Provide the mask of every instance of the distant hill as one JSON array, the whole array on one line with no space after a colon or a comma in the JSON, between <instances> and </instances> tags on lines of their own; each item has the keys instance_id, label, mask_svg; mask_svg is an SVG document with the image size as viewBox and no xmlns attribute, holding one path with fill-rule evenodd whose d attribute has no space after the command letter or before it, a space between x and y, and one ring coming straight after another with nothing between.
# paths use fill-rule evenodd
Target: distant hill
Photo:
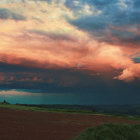
<instances>
[{"instance_id":1,"label":"distant hill","mask_svg":"<svg viewBox=\"0 0 140 140\"><path fill-rule=\"evenodd\" d=\"M140 104L138 105L139 104L133 105L60 105L56 104L54 105L50 105L42 104L38 105L30 104L32 105L26 104L20 104L18 105L31 106L46 108L61 109L70 109L83 110L87 110L95 112L106 113L120 114L129 115L140 116Z\"/></svg>"}]
</instances>

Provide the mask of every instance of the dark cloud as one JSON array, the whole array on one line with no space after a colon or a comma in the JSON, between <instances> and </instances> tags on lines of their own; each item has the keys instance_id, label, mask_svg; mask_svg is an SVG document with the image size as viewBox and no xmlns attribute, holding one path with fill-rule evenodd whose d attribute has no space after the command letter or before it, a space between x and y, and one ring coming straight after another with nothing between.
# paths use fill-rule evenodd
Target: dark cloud
<instances>
[{"instance_id":1,"label":"dark cloud","mask_svg":"<svg viewBox=\"0 0 140 140\"><path fill-rule=\"evenodd\" d=\"M133 3L134 8L138 10L139 10L140 6L140 1L138 0L134 0Z\"/></svg>"},{"instance_id":2,"label":"dark cloud","mask_svg":"<svg viewBox=\"0 0 140 140\"><path fill-rule=\"evenodd\" d=\"M35 1L41 1L52 2L52 0L32 0Z\"/></svg>"},{"instance_id":3,"label":"dark cloud","mask_svg":"<svg viewBox=\"0 0 140 140\"><path fill-rule=\"evenodd\" d=\"M121 4L119 0L105 1L107 0L100 0L96 1L78 1L82 3L80 4L84 4L86 3L90 5L90 6L94 6L95 11L96 10L100 10L102 11L101 14L97 15L93 12L93 14L92 15L82 16L80 18L72 20L69 20L70 23L78 27L78 28L88 32L93 36L99 40L102 41L106 41L110 43L114 42L117 38L117 43L121 44L123 42L124 44L131 43L136 44L140 44L139 38L139 34L135 31L132 32L128 30L130 29L132 25L139 31L140 17L139 2L138 0L134 1L125 1L125 5ZM110 29L110 25L111 27L112 25L116 27L121 27L127 30L120 31L119 29L118 31ZM68 0L67 5L69 6L75 11L79 10L79 8L75 6L72 6ZM128 26L125 27L125 25L131 25L130 27ZM113 39L114 37L115 39L114 41ZM109 32L109 36L108 34Z\"/></svg>"},{"instance_id":4,"label":"dark cloud","mask_svg":"<svg viewBox=\"0 0 140 140\"><path fill-rule=\"evenodd\" d=\"M133 60L135 63L140 63L140 57L134 57Z\"/></svg>"},{"instance_id":5,"label":"dark cloud","mask_svg":"<svg viewBox=\"0 0 140 140\"><path fill-rule=\"evenodd\" d=\"M0 79L1 79L3 75L3 79L0 82L0 88L22 89L30 89L45 90L49 92L56 93L85 93L95 93L99 94L103 92L107 93L108 92L112 92L110 91L116 92L115 90L119 91L118 90L117 88L121 88L119 90L123 89L126 90L130 87L131 88L139 88L138 83L136 81L130 84L122 81L112 79L116 73L114 71L112 74L108 73L102 74L100 76L96 74L97 73L91 75L85 71L81 71L74 69L51 69L33 68L15 65L11 65L2 63L0 65ZM137 89L136 92L138 91Z\"/></svg>"},{"instance_id":6,"label":"dark cloud","mask_svg":"<svg viewBox=\"0 0 140 140\"><path fill-rule=\"evenodd\" d=\"M4 80L0 80L0 89L3 90L7 90L16 89L19 91L29 92L33 94L38 93L43 93L40 95L44 100L45 96L44 95L50 94L61 97L61 93L66 99L69 98L69 95L72 95L72 99L70 103L77 98L75 103L88 104L92 104L97 103L95 104L112 103L136 103L140 97L139 91L140 89L139 84L140 80L135 80L135 81L131 83L127 83L122 81L117 80L113 80L111 77L108 79L104 80L103 76L102 78L96 75L92 76L83 71L79 71L72 69L48 69L48 70L40 68L33 68L16 65L13 65L2 63L0 65L0 79L4 78L2 79ZM107 72L104 76L107 77L110 73L107 76ZM54 104L57 100L53 101ZM61 102L62 104L62 100L61 98ZM31 97L34 98L34 96ZM3 75L4 77L1 76Z\"/></svg>"},{"instance_id":7,"label":"dark cloud","mask_svg":"<svg viewBox=\"0 0 140 140\"><path fill-rule=\"evenodd\" d=\"M17 21L22 20L26 20L26 18L22 15L15 13L9 10L10 9L1 8L0 11L0 19L6 20L7 19L12 19Z\"/></svg>"},{"instance_id":8,"label":"dark cloud","mask_svg":"<svg viewBox=\"0 0 140 140\"><path fill-rule=\"evenodd\" d=\"M99 1L88 0L84 1L86 0L66 0L65 3L65 4L68 8L75 9L75 10L81 7L80 5L81 5L87 4L96 6L96 7L100 8L100 6L103 10L103 7L109 5L113 3L117 3L116 2L115 0L106 0L108 1L104 0L97 0ZM75 5L74 1L75 2L76 1L80 3L81 4L79 5Z\"/></svg>"},{"instance_id":9,"label":"dark cloud","mask_svg":"<svg viewBox=\"0 0 140 140\"><path fill-rule=\"evenodd\" d=\"M2 81L1 82L1 87L4 86L14 88L18 88L25 89L23 88L36 89L43 89L51 91L51 90L55 91L54 90L59 92L59 90L63 91L63 89L67 89L69 91L70 89L71 93L74 89L79 90L81 86L82 87L91 87L95 84L96 87L96 84L102 81L96 74L92 76L83 71L81 71L74 69L47 69L26 67L22 66L6 64L5 63L1 63L0 66L0 78L2 74L4 76Z\"/></svg>"},{"instance_id":10,"label":"dark cloud","mask_svg":"<svg viewBox=\"0 0 140 140\"><path fill-rule=\"evenodd\" d=\"M61 40L72 41L76 41L72 36L65 34L56 33L52 33L41 30L31 30L28 32L32 33L44 36L51 39L56 40Z\"/></svg>"},{"instance_id":11,"label":"dark cloud","mask_svg":"<svg viewBox=\"0 0 140 140\"><path fill-rule=\"evenodd\" d=\"M112 38L115 37L116 41L118 41L118 43L122 43L126 44L129 43L137 45L140 44L140 36L136 33L140 31L134 32L136 31L130 31L132 30L129 31L130 28L128 28L130 27L126 28L126 30L122 28L118 29L110 29L110 31ZM114 41L115 41L115 40L111 40Z\"/></svg>"}]
</instances>

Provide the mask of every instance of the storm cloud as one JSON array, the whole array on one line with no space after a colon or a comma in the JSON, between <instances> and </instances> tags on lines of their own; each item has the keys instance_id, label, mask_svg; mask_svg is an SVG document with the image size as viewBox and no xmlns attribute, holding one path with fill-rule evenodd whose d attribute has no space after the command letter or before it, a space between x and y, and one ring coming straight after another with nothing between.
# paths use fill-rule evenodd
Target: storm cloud
<instances>
[{"instance_id":1,"label":"storm cloud","mask_svg":"<svg viewBox=\"0 0 140 140\"><path fill-rule=\"evenodd\" d=\"M123 99L128 96L130 102L132 91L136 96L135 100L139 99L140 65L140 33L139 0L98 0L94 1L88 0L26 0L12 0L8 2L7 0L2 0L0 3L0 24L1 28L0 37L0 87L2 91L16 89L11 91L22 90L30 90L32 96L32 90L43 94L41 96L47 93L71 95L79 97L83 96L82 101L85 98L97 96L103 100L113 96L115 101L115 96L121 100L121 95L124 95ZM2 92L8 94L10 92Z\"/></svg>"},{"instance_id":2,"label":"storm cloud","mask_svg":"<svg viewBox=\"0 0 140 140\"><path fill-rule=\"evenodd\" d=\"M124 45L128 45L128 43L135 44L139 44L139 33L138 35L139 29L139 25L140 21L139 19L140 11L137 5L138 5L139 1L121 0L110 1L106 1L102 0L104 1L94 1L92 2L88 1L84 2L85 3L89 4L90 8L94 7L94 10L95 8L98 12L100 9L100 14L97 15L97 14L93 12L93 14L85 16L81 16L80 18L72 20L70 20L71 24L72 24L78 27L78 28L88 32L93 36L97 38L97 39L101 41L105 41L111 43L116 42L114 43L119 44L123 43ZM119 28L123 28L123 31L119 30L116 29ZM113 26L117 28L115 28L113 29L109 27ZM79 5L84 3L79 1Z\"/></svg>"},{"instance_id":3,"label":"storm cloud","mask_svg":"<svg viewBox=\"0 0 140 140\"><path fill-rule=\"evenodd\" d=\"M4 8L1 8L0 11L0 19L4 20L8 19L12 19L18 21L22 20L26 20L26 18L24 16L13 12L8 9Z\"/></svg>"}]
</instances>

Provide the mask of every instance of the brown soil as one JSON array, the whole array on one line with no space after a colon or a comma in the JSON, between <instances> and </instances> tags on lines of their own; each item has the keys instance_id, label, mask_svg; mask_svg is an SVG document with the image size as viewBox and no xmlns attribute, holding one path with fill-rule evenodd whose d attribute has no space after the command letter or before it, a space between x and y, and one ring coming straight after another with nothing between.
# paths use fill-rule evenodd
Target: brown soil
<instances>
[{"instance_id":1,"label":"brown soil","mask_svg":"<svg viewBox=\"0 0 140 140\"><path fill-rule=\"evenodd\" d=\"M90 127L104 123L126 123L133 124L138 123L137 121L125 119L126 118L119 118L108 116L93 115L83 114L76 114L58 113L38 112L29 111L13 110L0 108L0 140L69 140L80 133L87 128Z\"/></svg>"}]
</instances>

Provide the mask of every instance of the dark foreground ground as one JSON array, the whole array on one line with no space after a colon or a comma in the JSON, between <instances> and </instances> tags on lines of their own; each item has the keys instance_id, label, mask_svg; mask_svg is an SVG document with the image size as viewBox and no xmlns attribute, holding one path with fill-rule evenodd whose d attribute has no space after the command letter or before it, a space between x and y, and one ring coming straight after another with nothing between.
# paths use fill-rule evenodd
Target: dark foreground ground
<instances>
[{"instance_id":1,"label":"dark foreground ground","mask_svg":"<svg viewBox=\"0 0 140 140\"><path fill-rule=\"evenodd\" d=\"M105 123L123 123L136 124L139 122L138 121L126 119L127 118L122 118L107 116L96 115L82 114L78 114L58 113L40 112L30 111L14 110L10 109L0 108L0 140L69 140L77 135L86 129L86 128L94 126Z\"/></svg>"}]
</instances>

